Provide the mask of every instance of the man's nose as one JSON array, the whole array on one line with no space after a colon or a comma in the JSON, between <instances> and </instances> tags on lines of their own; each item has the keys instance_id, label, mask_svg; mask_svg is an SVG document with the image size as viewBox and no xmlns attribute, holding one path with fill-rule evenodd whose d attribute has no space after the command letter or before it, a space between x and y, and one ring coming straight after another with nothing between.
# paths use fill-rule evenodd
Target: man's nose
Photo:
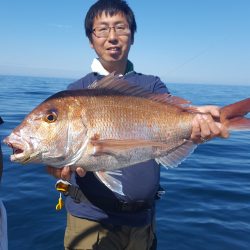
<instances>
[{"instance_id":1,"label":"man's nose","mask_svg":"<svg viewBox=\"0 0 250 250\"><path fill-rule=\"evenodd\" d=\"M109 32L108 39L110 41L117 41L117 37L118 37L116 33L115 27L111 27Z\"/></svg>"}]
</instances>

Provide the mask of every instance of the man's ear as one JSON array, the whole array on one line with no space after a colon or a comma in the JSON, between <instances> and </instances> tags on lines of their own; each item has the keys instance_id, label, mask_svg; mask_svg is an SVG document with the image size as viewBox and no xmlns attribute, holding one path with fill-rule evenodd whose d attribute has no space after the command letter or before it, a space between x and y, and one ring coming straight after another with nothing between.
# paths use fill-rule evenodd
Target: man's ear
<instances>
[{"instance_id":1,"label":"man's ear","mask_svg":"<svg viewBox=\"0 0 250 250\"><path fill-rule=\"evenodd\" d=\"M94 49L94 47L93 43L91 39L89 39L89 43L91 48Z\"/></svg>"}]
</instances>

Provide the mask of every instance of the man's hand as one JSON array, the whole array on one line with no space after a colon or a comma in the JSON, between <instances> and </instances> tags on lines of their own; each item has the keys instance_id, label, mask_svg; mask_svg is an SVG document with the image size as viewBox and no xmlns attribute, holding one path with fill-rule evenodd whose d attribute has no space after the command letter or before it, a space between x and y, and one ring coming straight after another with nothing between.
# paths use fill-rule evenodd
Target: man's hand
<instances>
[{"instance_id":1,"label":"man's hand","mask_svg":"<svg viewBox=\"0 0 250 250\"><path fill-rule=\"evenodd\" d=\"M49 166L47 166L47 171L48 173L56 178L66 180L70 180L70 179L72 172L69 166L65 166L65 167L58 169L60 168L56 168ZM84 177L86 173L87 172L83 169L79 167L77 167L75 171L80 177Z\"/></svg>"},{"instance_id":2,"label":"man's hand","mask_svg":"<svg viewBox=\"0 0 250 250\"><path fill-rule=\"evenodd\" d=\"M221 123L217 122L215 122L213 118L219 118L220 114L220 108L217 106L200 106L202 107L197 107L197 110L202 114L197 114L194 119L193 121L193 125L191 137L191 140L196 143L201 143L205 141L209 140L215 137L219 137L226 138L230 135L226 127L224 127Z\"/></svg>"}]
</instances>

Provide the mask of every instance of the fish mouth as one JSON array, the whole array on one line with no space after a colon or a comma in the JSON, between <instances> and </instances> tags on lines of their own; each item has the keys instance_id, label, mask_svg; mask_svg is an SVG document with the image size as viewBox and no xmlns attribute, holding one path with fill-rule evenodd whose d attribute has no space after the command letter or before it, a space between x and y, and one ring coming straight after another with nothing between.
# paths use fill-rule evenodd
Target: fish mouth
<instances>
[{"instance_id":1,"label":"fish mouth","mask_svg":"<svg viewBox=\"0 0 250 250\"><path fill-rule=\"evenodd\" d=\"M28 152L22 144L14 142L9 142L4 140L4 142L8 147L12 148L13 152L11 156L10 155L10 160L13 162L17 162L24 163L24 164L34 159L37 154L35 153Z\"/></svg>"}]
</instances>

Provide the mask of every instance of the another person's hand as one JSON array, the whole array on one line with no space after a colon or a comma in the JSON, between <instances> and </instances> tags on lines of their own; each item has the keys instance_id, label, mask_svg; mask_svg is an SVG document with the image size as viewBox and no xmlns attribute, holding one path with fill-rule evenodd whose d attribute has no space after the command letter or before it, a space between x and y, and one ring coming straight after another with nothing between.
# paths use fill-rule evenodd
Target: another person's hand
<instances>
[{"instance_id":1,"label":"another person's hand","mask_svg":"<svg viewBox=\"0 0 250 250\"><path fill-rule=\"evenodd\" d=\"M215 137L218 137L227 138L229 135L227 128L220 123L219 122L215 122L214 118L218 120L218 119L220 115L220 108L217 106L200 106L202 107L197 107L197 110L202 114L197 114L194 119L193 121L193 125L191 137L191 140L196 143L201 143L211 139Z\"/></svg>"},{"instance_id":2,"label":"another person's hand","mask_svg":"<svg viewBox=\"0 0 250 250\"><path fill-rule=\"evenodd\" d=\"M56 168L49 166L47 166L47 171L48 173L56 178L66 180L70 180L70 179L72 172L72 171L69 166L66 166L62 168ZM79 167L77 167L75 171L80 177L84 177L86 173L87 172L83 169Z\"/></svg>"}]
</instances>

